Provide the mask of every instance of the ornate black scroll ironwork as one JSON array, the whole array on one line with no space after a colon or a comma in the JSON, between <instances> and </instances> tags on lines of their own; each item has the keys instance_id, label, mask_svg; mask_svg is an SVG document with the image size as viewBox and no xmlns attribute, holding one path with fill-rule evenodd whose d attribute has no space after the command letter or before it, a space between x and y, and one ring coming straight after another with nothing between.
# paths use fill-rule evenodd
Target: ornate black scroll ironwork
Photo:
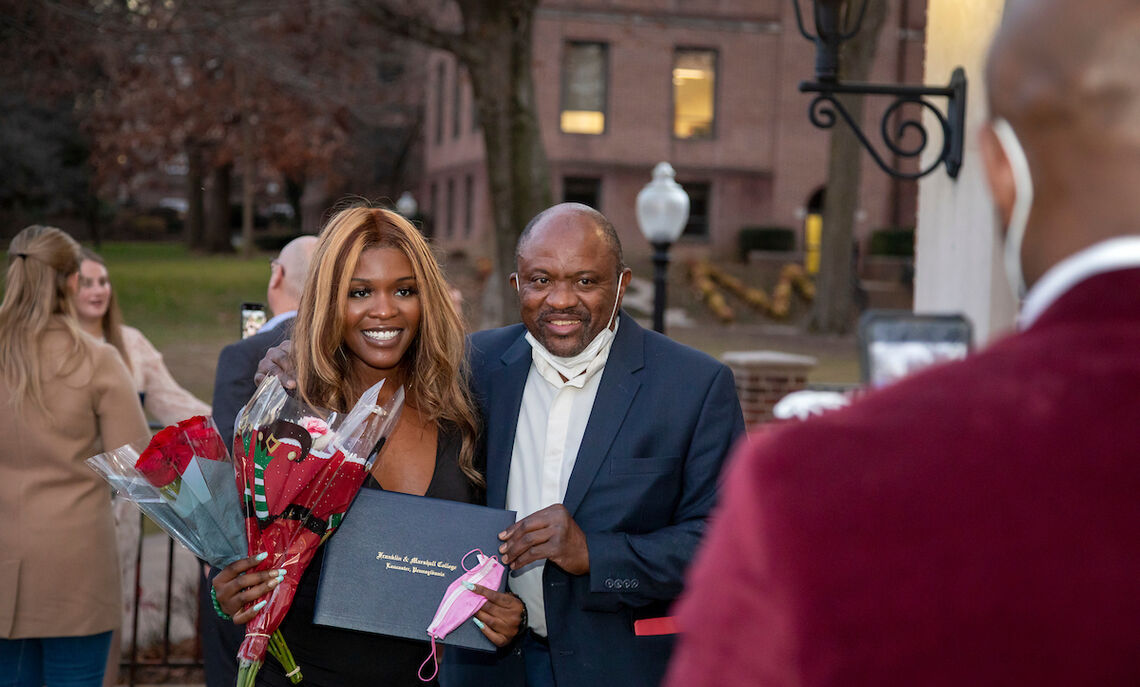
<instances>
[{"instance_id":1,"label":"ornate black scroll ironwork","mask_svg":"<svg viewBox=\"0 0 1140 687\"><path fill-rule=\"evenodd\" d=\"M956 179L962 163L967 85L965 73L961 67L955 69L947 86L927 86L843 83L838 80L839 45L858 33L868 2L863 0L858 10L849 10L846 0L813 0L816 35L809 34L804 27L798 0L792 0L800 33L817 45L816 81L799 84L800 92L817 94L809 106L809 119L817 128L830 129L840 119L844 120L881 169L897 178L916 179L927 175L944 163L949 176ZM879 127L883 145L893 159L888 161L843 105L837 95L889 96L895 99L884 111ZM941 130L942 146L937 158L915 172L908 172L891 164L920 157L926 150L931 137L921 118L922 109L933 114ZM926 98L946 98L946 114ZM918 105L918 114L905 115L902 108L907 105Z\"/></svg>"}]
</instances>

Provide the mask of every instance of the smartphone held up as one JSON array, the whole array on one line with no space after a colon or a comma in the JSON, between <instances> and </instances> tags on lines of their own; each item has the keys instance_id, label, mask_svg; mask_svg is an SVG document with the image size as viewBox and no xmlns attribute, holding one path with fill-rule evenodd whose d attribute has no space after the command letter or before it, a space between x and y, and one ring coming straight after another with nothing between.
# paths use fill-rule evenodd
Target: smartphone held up
<instances>
[{"instance_id":1,"label":"smartphone held up","mask_svg":"<svg viewBox=\"0 0 1140 687\"><path fill-rule=\"evenodd\" d=\"M240 310L240 334L242 339L247 338L257 333L267 320L267 312L264 305L260 303L248 302L242 302Z\"/></svg>"}]
</instances>

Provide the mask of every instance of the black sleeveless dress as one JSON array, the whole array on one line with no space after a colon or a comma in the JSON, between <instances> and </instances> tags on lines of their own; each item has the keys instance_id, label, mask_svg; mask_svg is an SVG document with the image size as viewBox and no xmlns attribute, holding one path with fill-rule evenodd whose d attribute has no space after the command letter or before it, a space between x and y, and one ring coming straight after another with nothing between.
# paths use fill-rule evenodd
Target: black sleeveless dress
<instances>
[{"instance_id":1,"label":"black sleeveless dress","mask_svg":"<svg viewBox=\"0 0 1140 687\"><path fill-rule=\"evenodd\" d=\"M424 683L416 676L420 666L430 653L429 643L317 625L312 623L316 594L322 568L323 552L318 550L300 582L292 605L280 628L303 674L302 687L374 687L381 685L390 687L436 685L437 681ZM440 427L434 474L424 496L478 504L480 494L458 467L461 438L455 427ZM292 687L281 666L272 656L267 654L256 683L265 687ZM363 488L382 488L370 475Z\"/></svg>"}]
</instances>

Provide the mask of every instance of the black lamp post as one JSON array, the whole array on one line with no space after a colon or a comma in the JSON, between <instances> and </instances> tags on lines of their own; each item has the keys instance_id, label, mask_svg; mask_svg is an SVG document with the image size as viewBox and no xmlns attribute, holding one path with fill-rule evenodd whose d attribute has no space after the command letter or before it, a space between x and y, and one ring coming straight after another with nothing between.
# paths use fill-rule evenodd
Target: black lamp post
<instances>
[{"instance_id":1,"label":"black lamp post","mask_svg":"<svg viewBox=\"0 0 1140 687\"><path fill-rule=\"evenodd\" d=\"M672 243L679 238L688 220L690 200L687 194L675 180L675 171L669 163L661 162L653 169L653 179L638 194L636 205L636 215L641 231L653 247L654 285L653 329L661 334L665 332L664 319L666 292L666 273L669 261L668 251Z\"/></svg>"},{"instance_id":2,"label":"black lamp post","mask_svg":"<svg viewBox=\"0 0 1140 687\"><path fill-rule=\"evenodd\" d=\"M809 106L809 119L817 127L826 129L834 126L839 117L847 122L860 142L883 171L898 178L915 179L926 176L944 162L948 176L956 178L961 166L964 136L967 81L962 67L954 69L948 86L938 87L857 83L841 83L838 78L840 45L858 33L868 4L871 0L811 0L815 27L815 36L805 31L799 0L792 0L799 30L804 37L816 44L815 82L800 82L799 91L817 94ZM936 118L941 128L942 147L937 160L916 172L905 172L887 163L836 96L841 94L884 96L894 96L894 102L887 107L880 123L880 133L883 143L892 154L900 158L916 158L923 153L930 139L927 130L917 115L903 119L892 127L889 120L905 105L913 104L930 111ZM947 98L946 115L925 98ZM915 135L915 144L905 145L902 140L909 134Z\"/></svg>"}]
</instances>

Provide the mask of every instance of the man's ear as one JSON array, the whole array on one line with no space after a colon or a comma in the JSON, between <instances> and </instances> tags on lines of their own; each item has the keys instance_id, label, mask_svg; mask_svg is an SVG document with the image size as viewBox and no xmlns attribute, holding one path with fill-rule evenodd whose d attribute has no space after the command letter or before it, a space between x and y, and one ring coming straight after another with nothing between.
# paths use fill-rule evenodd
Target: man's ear
<instances>
[{"instance_id":1,"label":"man's ear","mask_svg":"<svg viewBox=\"0 0 1140 687\"><path fill-rule=\"evenodd\" d=\"M632 276L632 270L626 266L619 274L618 283L618 293L615 304L615 309L620 309L621 305L624 300L624 295Z\"/></svg>"},{"instance_id":2,"label":"man's ear","mask_svg":"<svg viewBox=\"0 0 1140 687\"><path fill-rule=\"evenodd\" d=\"M979 139L980 149L993 201L1001 222L1003 230L1009 226L1016 197L1016 186L1011 164L990 122L986 122L979 129Z\"/></svg>"},{"instance_id":3,"label":"man's ear","mask_svg":"<svg viewBox=\"0 0 1140 687\"><path fill-rule=\"evenodd\" d=\"M514 272L509 275L508 280L511 285L518 291L520 287L519 288L519 283L518 276L517 272Z\"/></svg>"},{"instance_id":4,"label":"man's ear","mask_svg":"<svg viewBox=\"0 0 1140 687\"><path fill-rule=\"evenodd\" d=\"M632 278L632 270L626 266L619 275L619 290L621 294L621 300L623 300L625 291Z\"/></svg>"},{"instance_id":5,"label":"man's ear","mask_svg":"<svg viewBox=\"0 0 1140 687\"><path fill-rule=\"evenodd\" d=\"M272 291L279 288L284 280L285 270L281 264L275 262L273 265L270 280L268 286L268 290Z\"/></svg>"}]
</instances>

